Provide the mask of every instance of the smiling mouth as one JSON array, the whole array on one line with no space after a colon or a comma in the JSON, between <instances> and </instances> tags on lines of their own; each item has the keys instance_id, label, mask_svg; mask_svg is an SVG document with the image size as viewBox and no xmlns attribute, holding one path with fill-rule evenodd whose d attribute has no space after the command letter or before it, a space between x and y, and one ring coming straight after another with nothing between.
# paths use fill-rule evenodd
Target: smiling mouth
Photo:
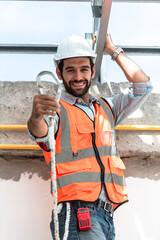
<instances>
[{"instance_id":1,"label":"smiling mouth","mask_svg":"<svg viewBox=\"0 0 160 240\"><path fill-rule=\"evenodd\" d=\"M86 82L84 81L82 82L72 82L71 85L75 88L80 88L84 86L85 84L86 86Z\"/></svg>"}]
</instances>

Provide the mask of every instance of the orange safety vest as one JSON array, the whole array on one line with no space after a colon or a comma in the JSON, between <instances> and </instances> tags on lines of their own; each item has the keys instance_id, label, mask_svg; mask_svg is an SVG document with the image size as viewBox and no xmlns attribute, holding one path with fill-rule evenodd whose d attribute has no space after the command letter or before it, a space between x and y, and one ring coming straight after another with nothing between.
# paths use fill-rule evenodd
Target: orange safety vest
<instances>
[{"instance_id":1,"label":"orange safety vest","mask_svg":"<svg viewBox=\"0 0 160 240\"><path fill-rule=\"evenodd\" d=\"M56 173L57 181L58 203L62 202L75 200L88 201L92 202L97 200L101 192L102 187L103 185L108 199L113 205L115 209L120 205L128 200L125 181L123 173L124 165L121 159L120 159L118 150L116 146L116 140L114 126L114 120L112 112L109 106L105 100L99 99L99 105L96 101L94 104L95 112L95 119L93 122L83 110L62 100L60 100L61 107L59 129L56 138ZM50 165L50 152L43 150L47 164Z\"/></svg>"}]
</instances>

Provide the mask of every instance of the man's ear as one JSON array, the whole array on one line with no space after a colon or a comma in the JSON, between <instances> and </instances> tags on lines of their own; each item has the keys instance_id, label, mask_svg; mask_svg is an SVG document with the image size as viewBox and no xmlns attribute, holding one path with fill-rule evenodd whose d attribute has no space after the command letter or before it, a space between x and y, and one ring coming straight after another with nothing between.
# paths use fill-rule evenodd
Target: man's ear
<instances>
[{"instance_id":1,"label":"man's ear","mask_svg":"<svg viewBox=\"0 0 160 240\"><path fill-rule=\"evenodd\" d=\"M62 76L60 71L58 67L56 67L56 73L60 81L61 79L62 81Z\"/></svg>"},{"instance_id":2,"label":"man's ear","mask_svg":"<svg viewBox=\"0 0 160 240\"><path fill-rule=\"evenodd\" d=\"M96 68L95 70L95 66L94 64L92 71L91 79L92 77L92 80L95 76L95 74Z\"/></svg>"}]
</instances>

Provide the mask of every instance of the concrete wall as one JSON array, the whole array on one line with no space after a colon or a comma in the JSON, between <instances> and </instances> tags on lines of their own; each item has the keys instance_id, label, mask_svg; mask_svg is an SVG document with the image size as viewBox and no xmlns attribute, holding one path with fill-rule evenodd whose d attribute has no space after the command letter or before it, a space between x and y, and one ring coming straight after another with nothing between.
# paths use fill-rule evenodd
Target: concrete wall
<instances>
[{"instance_id":1,"label":"concrete wall","mask_svg":"<svg viewBox=\"0 0 160 240\"><path fill-rule=\"evenodd\" d=\"M0 239L3 240L29 240L51 240L51 236L49 228L52 206L52 198L50 194L50 174L45 162L41 151L17 150L4 150L0 149ZM115 211L115 223L117 236L116 240L155 240L159 239L159 222L160 206L159 208L160 195L159 191L160 185L160 131L117 131L117 142L121 156L127 168L125 172L130 201ZM37 92L37 87L35 83L31 82L0 82L0 125L15 124L25 124L30 115L33 97ZM129 118L124 121L123 124L135 124L160 125L160 85L156 85L153 92L143 106ZM8 130L0 130L0 144L34 144L29 138L25 130L14 131ZM129 85L126 83L111 83L111 85L105 84L92 85L91 93L97 96L102 93L105 96L112 96Z\"/></svg>"}]
</instances>

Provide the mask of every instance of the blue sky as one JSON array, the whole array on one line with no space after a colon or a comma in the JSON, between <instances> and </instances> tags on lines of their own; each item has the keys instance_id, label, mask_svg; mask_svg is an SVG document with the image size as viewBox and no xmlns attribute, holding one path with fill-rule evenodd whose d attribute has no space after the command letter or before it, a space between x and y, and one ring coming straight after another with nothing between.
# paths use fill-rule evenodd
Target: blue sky
<instances>
[{"instance_id":1,"label":"blue sky","mask_svg":"<svg viewBox=\"0 0 160 240\"><path fill-rule=\"evenodd\" d=\"M38 44L40 43L47 44L58 43L65 37L72 34L80 35L84 37L84 32L92 32L92 18L91 3L70 2L34 1L0 1L0 44L9 43L25 44L30 43ZM109 31L115 44L120 45L156 46L160 46L160 30L159 26L160 18L160 3L155 4L148 3L144 4L140 3L113 3L111 13L109 25ZM0 54L0 63L1 67L0 76L0 80L11 81L34 81L36 76L40 71L45 70L54 71L53 58L52 54L37 54L33 55L29 54ZM160 56L142 56L144 57L131 56L144 70L149 75L153 78L153 81L158 81L157 77L160 73L159 67L160 63ZM113 63L108 60L107 67L107 81L121 81L125 80L123 75L117 67Z\"/></svg>"}]
</instances>

